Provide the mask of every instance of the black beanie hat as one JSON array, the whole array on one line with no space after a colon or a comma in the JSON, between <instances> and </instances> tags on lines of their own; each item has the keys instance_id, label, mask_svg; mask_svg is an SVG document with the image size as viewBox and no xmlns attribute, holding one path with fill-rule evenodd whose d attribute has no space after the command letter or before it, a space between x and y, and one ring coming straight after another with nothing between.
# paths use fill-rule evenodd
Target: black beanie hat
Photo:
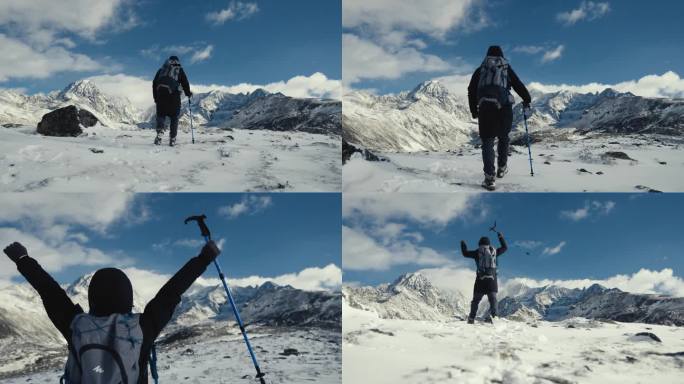
<instances>
[{"instance_id":1,"label":"black beanie hat","mask_svg":"<svg viewBox=\"0 0 684 384\"><path fill-rule=\"evenodd\" d=\"M131 282L123 271L115 268L105 268L97 271L93 276L89 284L88 294L89 306L89 313L94 316L108 316L115 313L126 314L132 312L133 302L133 292Z\"/></svg>"},{"instance_id":2,"label":"black beanie hat","mask_svg":"<svg viewBox=\"0 0 684 384\"><path fill-rule=\"evenodd\" d=\"M178 57L174 55L173 55L169 57L169 61L170 60L180 61Z\"/></svg>"},{"instance_id":3,"label":"black beanie hat","mask_svg":"<svg viewBox=\"0 0 684 384\"><path fill-rule=\"evenodd\" d=\"M489 47L487 52L487 56L491 56L502 57L504 56L503 52L500 46L499 46L494 45Z\"/></svg>"},{"instance_id":4,"label":"black beanie hat","mask_svg":"<svg viewBox=\"0 0 684 384\"><path fill-rule=\"evenodd\" d=\"M484 236L485 237L481 237L478 243L479 246L486 245L488 246L491 245L490 239L488 237Z\"/></svg>"}]
</instances>

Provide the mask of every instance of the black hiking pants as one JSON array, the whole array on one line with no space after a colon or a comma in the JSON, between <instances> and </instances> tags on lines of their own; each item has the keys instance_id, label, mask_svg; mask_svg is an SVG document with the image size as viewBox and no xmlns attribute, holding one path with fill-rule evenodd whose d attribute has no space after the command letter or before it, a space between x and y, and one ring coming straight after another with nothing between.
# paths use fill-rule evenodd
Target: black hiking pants
<instances>
[{"instance_id":1,"label":"black hiking pants","mask_svg":"<svg viewBox=\"0 0 684 384\"><path fill-rule=\"evenodd\" d=\"M489 302L490 308L490 315L494 318L496 315L496 307L497 305L496 292L489 292L487 293L475 291L473 295L473 298L471 302L471 307L469 317L469 319L475 319L480 302L485 295L487 296Z\"/></svg>"},{"instance_id":2,"label":"black hiking pants","mask_svg":"<svg viewBox=\"0 0 684 384\"><path fill-rule=\"evenodd\" d=\"M170 122L169 126L170 130L170 138L174 138L177 136L177 132L179 119L178 113L169 115L162 115L158 113L156 117L156 130L158 134L163 133L165 129L165 121L167 116L169 117Z\"/></svg>"},{"instance_id":3,"label":"black hiking pants","mask_svg":"<svg viewBox=\"0 0 684 384\"><path fill-rule=\"evenodd\" d=\"M499 109L495 104L485 102L481 104L479 112L479 133L482 143L483 168L485 175L494 176L496 171L495 162L494 142L498 137L497 153L498 151L498 168L506 167L507 163L510 139L509 136L512 126L513 114L511 105L504 106Z\"/></svg>"}]
</instances>

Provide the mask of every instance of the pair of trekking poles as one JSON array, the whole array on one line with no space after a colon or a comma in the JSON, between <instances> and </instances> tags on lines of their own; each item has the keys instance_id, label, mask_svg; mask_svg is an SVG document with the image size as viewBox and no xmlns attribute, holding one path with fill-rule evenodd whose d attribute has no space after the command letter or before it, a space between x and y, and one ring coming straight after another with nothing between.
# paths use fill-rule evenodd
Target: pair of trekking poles
<instances>
[{"instance_id":1,"label":"pair of trekking poles","mask_svg":"<svg viewBox=\"0 0 684 384\"><path fill-rule=\"evenodd\" d=\"M235 317L246 345L256 372L256 377L260 382L260 384L267 384L264 378L265 374L261 370L247 334L242 320L230 290L227 284L225 276L216 257L213 262L220 278ZM203 213L202 215L188 217L184 222L186 224L195 221L199 226L201 234L207 244L211 239L211 234L205 222L206 217ZM151 373L155 383L158 384L158 376L156 364L157 359L155 346L153 347L151 352L150 361Z\"/></svg>"}]
</instances>

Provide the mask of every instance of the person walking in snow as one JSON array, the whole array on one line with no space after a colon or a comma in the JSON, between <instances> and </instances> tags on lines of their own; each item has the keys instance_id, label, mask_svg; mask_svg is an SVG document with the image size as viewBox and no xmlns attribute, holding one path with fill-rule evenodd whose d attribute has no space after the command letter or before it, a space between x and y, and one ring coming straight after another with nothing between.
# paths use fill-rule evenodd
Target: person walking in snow
<instances>
[{"instance_id":1,"label":"person walking in snow","mask_svg":"<svg viewBox=\"0 0 684 384\"><path fill-rule=\"evenodd\" d=\"M492 246L489 238L485 236L479 240L477 250L469 250L465 242L461 239L461 252L464 257L474 259L477 267L476 277L470 311L467 322L473 324L481 299L486 295L488 299L490 307L490 315L486 320L490 322L496 316L497 304L496 293L498 292L497 269L497 258L506 252L507 248L507 244L502 234L497 232L500 248L495 248Z\"/></svg>"},{"instance_id":2,"label":"person walking in snow","mask_svg":"<svg viewBox=\"0 0 684 384\"><path fill-rule=\"evenodd\" d=\"M498 46L490 46L483 62L473 73L468 88L469 109L473 118L478 119L479 127L479 133L482 143L482 152L485 178L482 185L485 189L495 190L495 177L503 178L508 171L507 164L510 138L509 134L512 127L513 116L512 107L514 99L510 92L511 86L523 101L523 108L528 110L531 102L531 97L528 91L504 57L502 49ZM498 137L498 170L495 170L495 164L494 141Z\"/></svg>"},{"instance_id":3,"label":"person walking in snow","mask_svg":"<svg viewBox=\"0 0 684 384\"><path fill-rule=\"evenodd\" d=\"M157 72L153 81L153 95L156 106L156 125L157 135L154 142L156 145L160 145L162 141L164 130L166 117L169 117L170 123L170 137L169 146L175 146L181 103L180 87L188 98L192 97L188 80L177 56L170 56Z\"/></svg>"},{"instance_id":4,"label":"person walking in snow","mask_svg":"<svg viewBox=\"0 0 684 384\"><path fill-rule=\"evenodd\" d=\"M202 249L199 255L190 260L164 285L147 305L142 314L133 313L133 289L130 281L124 272L115 268L106 268L96 271L89 282L88 293L89 310L86 314L78 304L74 304L65 291L29 254L22 244L15 242L5 248L4 252L16 265L19 271L39 294L49 318L67 341L69 354L62 383L104 383L117 382L144 384L148 383L148 367L150 352L157 337L171 318L176 307L180 302L181 296L205 270L208 265L221 253L214 241L209 241Z\"/></svg>"}]
</instances>

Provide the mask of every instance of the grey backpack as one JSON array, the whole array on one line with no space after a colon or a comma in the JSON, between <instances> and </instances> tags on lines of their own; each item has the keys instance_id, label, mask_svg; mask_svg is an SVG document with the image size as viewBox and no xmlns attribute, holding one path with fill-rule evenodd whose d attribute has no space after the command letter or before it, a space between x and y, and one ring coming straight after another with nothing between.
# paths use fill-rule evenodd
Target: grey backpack
<instances>
[{"instance_id":1,"label":"grey backpack","mask_svg":"<svg viewBox=\"0 0 684 384\"><path fill-rule=\"evenodd\" d=\"M478 104L485 102L494 103L499 109L504 105L513 104L512 96L509 91L510 87L509 79L508 75L509 65L505 58L497 56L487 56L480 67L480 76L478 86Z\"/></svg>"},{"instance_id":2,"label":"grey backpack","mask_svg":"<svg viewBox=\"0 0 684 384\"><path fill-rule=\"evenodd\" d=\"M494 278L496 274L496 249L490 245L481 245L478 250L477 271L477 275L481 278Z\"/></svg>"},{"instance_id":3,"label":"grey backpack","mask_svg":"<svg viewBox=\"0 0 684 384\"><path fill-rule=\"evenodd\" d=\"M69 344L70 352L62 382L68 384L133 384L137 383L140 371L138 362L140 355L143 337L142 329L139 323L140 314L113 314L107 317L97 317L86 314L78 314L71 323L72 338Z\"/></svg>"}]
</instances>

